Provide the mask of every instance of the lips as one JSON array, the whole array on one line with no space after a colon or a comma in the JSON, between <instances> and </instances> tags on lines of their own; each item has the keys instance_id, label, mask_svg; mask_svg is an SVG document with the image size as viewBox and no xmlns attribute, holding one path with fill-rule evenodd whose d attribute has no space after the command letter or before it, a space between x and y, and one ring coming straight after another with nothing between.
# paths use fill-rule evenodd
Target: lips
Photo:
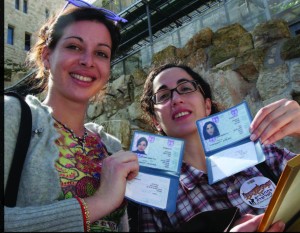
<instances>
[{"instance_id":1,"label":"lips","mask_svg":"<svg viewBox=\"0 0 300 233\"><path fill-rule=\"evenodd\" d=\"M178 112L177 110L177 112L173 114L172 118L175 119L177 119L190 114L192 112L188 111L185 110L183 111Z\"/></svg>"},{"instance_id":2,"label":"lips","mask_svg":"<svg viewBox=\"0 0 300 233\"><path fill-rule=\"evenodd\" d=\"M93 77L78 75L80 74L71 73L71 75L70 73L71 77L80 81L88 82L92 82L95 78Z\"/></svg>"}]
</instances>

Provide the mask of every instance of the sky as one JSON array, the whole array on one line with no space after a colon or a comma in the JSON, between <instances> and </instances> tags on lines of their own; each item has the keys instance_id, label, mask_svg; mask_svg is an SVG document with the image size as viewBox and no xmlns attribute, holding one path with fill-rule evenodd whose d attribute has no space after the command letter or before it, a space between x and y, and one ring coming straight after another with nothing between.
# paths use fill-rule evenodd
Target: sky
<instances>
[{"instance_id":1,"label":"sky","mask_svg":"<svg viewBox=\"0 0 300 233\"><path fill-rule=\"evenodd\" d=\"M85 0L85 2L87 2L91 4L92 4L97 0Z\"/></svg>"}]
</instances>

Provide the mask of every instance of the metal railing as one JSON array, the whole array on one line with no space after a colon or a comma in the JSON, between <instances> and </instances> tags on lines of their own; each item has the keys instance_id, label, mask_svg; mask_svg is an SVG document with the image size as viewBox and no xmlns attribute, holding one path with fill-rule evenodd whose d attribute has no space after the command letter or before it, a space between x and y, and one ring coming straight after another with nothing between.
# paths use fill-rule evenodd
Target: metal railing
<instances>
[{"instance_id":1,"label":"metal railing","mask_svg":"<svg viewBox=\"0 0 300 233\"><path fill-rule=\"evenodd\" d=\"M230 24L237 23L241 24L246 30L251 31L255 25L272 19L280 18L284 19L288 22L300 22L300 0L287 0L279 2L275 0L224 0L212 8L204 9L205 6L200 8L189 14L183 19L180 20L184 22L182 27L173 30L168 32L164 35L156 35L160 33L160 31L153 35L153 42L149 43L150 39L139 42L140 45L132 49L126 54L117 58L113 61L112 76L113 79L118 77L123 74L128 74L135 68L143 68L151 65L153 53L160 51L170 45L177 47L183 47L190 38L202 29L208 27L214 30L224 27Z\"/></svg>"}]
</instances>

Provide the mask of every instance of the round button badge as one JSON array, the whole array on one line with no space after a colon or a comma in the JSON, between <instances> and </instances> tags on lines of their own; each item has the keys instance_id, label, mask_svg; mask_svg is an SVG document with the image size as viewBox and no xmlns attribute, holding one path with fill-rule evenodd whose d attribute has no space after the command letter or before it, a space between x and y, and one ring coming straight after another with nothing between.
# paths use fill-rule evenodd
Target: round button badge
<instances>
[{"instance_id":1,"label":"round button badge","mask_svg":"<svg viewBox=\"0 0 300 233\"><path fill-rule=\"evenodd\" d=\"M244 202L245 202L249 205L256 208L266 208L268 205L276 187L276 185L269 179L265 177L259 176L260 177L255 177L248 180L243 183L240 189L240 195Z\"/></svg>"}]
</instances>

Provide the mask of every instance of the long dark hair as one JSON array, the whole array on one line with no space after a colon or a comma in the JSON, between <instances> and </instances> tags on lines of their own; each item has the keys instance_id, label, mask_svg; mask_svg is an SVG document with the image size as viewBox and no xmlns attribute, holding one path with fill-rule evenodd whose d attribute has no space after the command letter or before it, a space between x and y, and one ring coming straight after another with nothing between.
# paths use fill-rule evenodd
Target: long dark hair
<instances>
[{"instance_id":1,"label":"long dark hair","mask_svg":"<svg viewBox=\"0 0 300 233\"><path fill-rule=\"evenodd\" d=\"M219 130L217 126L214 122L210 121L209 121L205 123L203 127L203 134L205 139L209 139L220 135L220 134ZM206 129L209 124L210 124L214 127L214 131L213 135L208 134L208 133Z\"/></svg>"}]
</instances>

